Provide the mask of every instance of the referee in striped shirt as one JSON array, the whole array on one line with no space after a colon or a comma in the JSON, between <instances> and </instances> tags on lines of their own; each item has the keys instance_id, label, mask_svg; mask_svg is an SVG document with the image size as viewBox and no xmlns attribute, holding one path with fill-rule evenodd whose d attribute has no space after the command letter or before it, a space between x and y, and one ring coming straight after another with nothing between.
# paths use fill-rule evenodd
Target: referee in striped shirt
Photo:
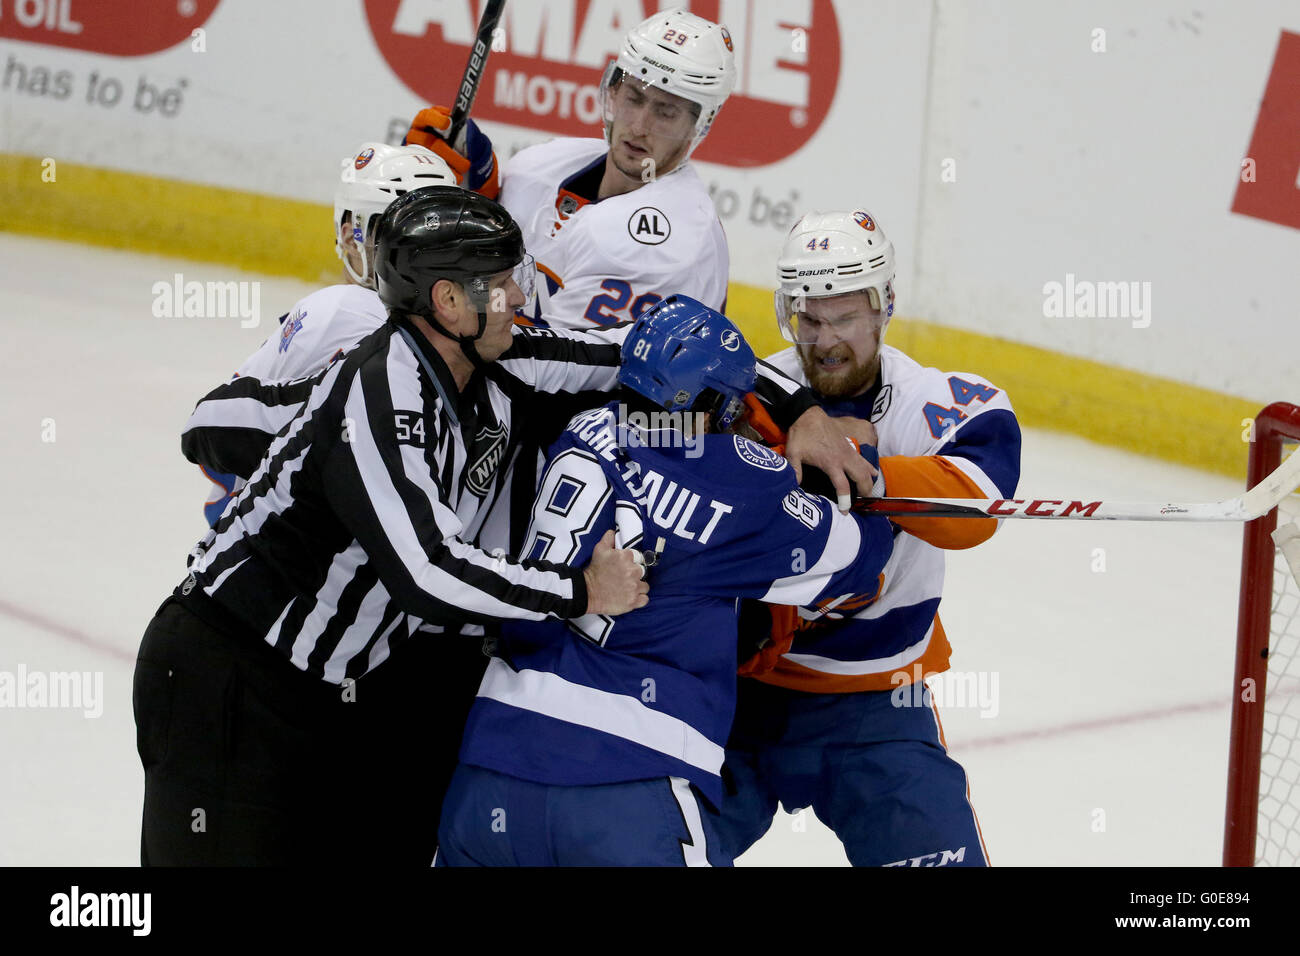
<instances>
[{"instance_id":1,"label":"referee in striped shirt","mask_svg":"<svg viewBox=\"0 0 1300 956\"><path fill-rule=\"evenodd\" d=\"M141 857L144 864L430 864L442 795L483 660L477 641L428 635L506 619L534 620L620 613L645 605L648 593L633 553L604 546L585 569L495 556L468 544L513 436L527 432L529 393L613 387L619 360L618 347L575 336L513 331L514 308L524 305L533 270L517 225L498 204L451 186L411 192L388 207L377 232L379 290L391 319L318 377L300 411L276 437L244 490L195 549L187 577L156 614L143 637L134 681L138 744L146 775Z\"/></svg>"}]
</instances>

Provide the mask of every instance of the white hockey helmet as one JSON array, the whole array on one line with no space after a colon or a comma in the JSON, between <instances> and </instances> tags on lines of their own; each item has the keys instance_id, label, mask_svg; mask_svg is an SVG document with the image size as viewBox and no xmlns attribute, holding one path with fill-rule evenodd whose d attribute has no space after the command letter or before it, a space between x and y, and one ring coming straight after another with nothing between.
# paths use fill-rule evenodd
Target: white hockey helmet
<instances>
[{"instance_id":1,"label":"white hockey helmet","mask_svg":"<svg viewBox=\"0 0 1300 956\"><path fill-rule=\"evenodd\" d=\"M334 217L336 251L348 274L356 283L372 289L376 288L373 264L366 248L366 240L372 233L379 216L393 200L411 190L432 185L458 185L453 171L439 156L422 146L394 146L377 142L363 143L357 154L341 160L341 179L335 190ZM349 214L351 234L361 257L361 275L355 270L344 249L340 232L345 214Z\"/></svg>"},{"instance_id":2,"label":"white hockey helmet","mask_svg":"<svg viewBox=\"0 0 1300 956\"><path fill-rule=\"evenodd\" d=\"M686 160L703 139L736 83L736 69L732 39L726 27L681 10L661 11L633 28L625 36L616 59L607 66L600 87L606 139L610 138L614 110L611 93L625 78L638 81L643 89L652 87L685 99L700 106L691 141L682 159Z\"/></svg>"},{"instance_id":3,"label":"white hockey helmet","mask_svg":"<svg viewBox=\"0 0 1300 956\"><path fill-rule=\"evenodd\" d=\"M883 314L885 328L894 312L895 259L893 246L878 223L865 209L858 208L847 212L809 213L797 221L788 235L778 261L779 287L775 294L775 310L783 337L795 344L809 344L798 335L798 317L802 310L800 305L805 299L830 297L865 290L873 309Z\"/></svg>"}]
</instances>

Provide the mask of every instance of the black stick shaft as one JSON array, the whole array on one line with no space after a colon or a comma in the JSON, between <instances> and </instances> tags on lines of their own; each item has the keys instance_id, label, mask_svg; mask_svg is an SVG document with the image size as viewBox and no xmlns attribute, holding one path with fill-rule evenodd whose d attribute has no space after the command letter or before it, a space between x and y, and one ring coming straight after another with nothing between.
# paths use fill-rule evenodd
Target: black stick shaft
<instances>
[{"instance_id":1,"label":"black stick shaft","mask_svg":"<svg viewBox=\"0 0 1300 956\"><path fill-rule=\"evenodd\" d=\"M475 38L450 117L451 121L447 136L447 142L454 144L467 119L483 77L494 34L505 5L505 0L486 0Z\"/></svg>"}]
</instances>

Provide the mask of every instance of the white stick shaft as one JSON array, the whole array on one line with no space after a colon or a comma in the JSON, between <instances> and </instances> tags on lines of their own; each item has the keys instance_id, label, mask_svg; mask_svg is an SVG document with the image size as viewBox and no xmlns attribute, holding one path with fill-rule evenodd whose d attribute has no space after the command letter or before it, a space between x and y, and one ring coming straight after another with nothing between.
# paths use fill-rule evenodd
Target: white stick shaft
<instances>
[{"instance_id":1,"label":"white stick shaft","mask_svg":"<svg viewBox=\"0 0 1300 956\"><path fill-rule=\"evenodd\" d=\"M1109 520L1194 521L1249 521L1268 513L1300 485L1300 449L1296 449L1276 470L1245 494L1224 501L1211 503L1140 503L1038 498L1006 499L881 498L860 500L854 507L865 512L896 517L944 517Z\"/></svg>"}]
</instances>

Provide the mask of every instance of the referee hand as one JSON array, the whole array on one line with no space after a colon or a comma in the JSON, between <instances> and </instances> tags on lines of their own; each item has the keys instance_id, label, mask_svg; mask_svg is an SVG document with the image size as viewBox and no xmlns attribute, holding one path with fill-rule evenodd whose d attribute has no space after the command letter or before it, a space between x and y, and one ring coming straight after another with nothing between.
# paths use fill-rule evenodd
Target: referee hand
<instances>
[{"instance_id":1,"label":"referee hand","mask_svg":"<svg viewBox=\"0 0 1300 956\"><path fill-rule=\"evenodd\" d=\"M602 538L593 551L592 558L584 573L588 594L588 613L614 616L645 606L648 602L648 585L643 579L643 566L636 560L640 554L630 549L615 549L614 544L614 532L611 528Z\"/></svg>"}]
</instances>

